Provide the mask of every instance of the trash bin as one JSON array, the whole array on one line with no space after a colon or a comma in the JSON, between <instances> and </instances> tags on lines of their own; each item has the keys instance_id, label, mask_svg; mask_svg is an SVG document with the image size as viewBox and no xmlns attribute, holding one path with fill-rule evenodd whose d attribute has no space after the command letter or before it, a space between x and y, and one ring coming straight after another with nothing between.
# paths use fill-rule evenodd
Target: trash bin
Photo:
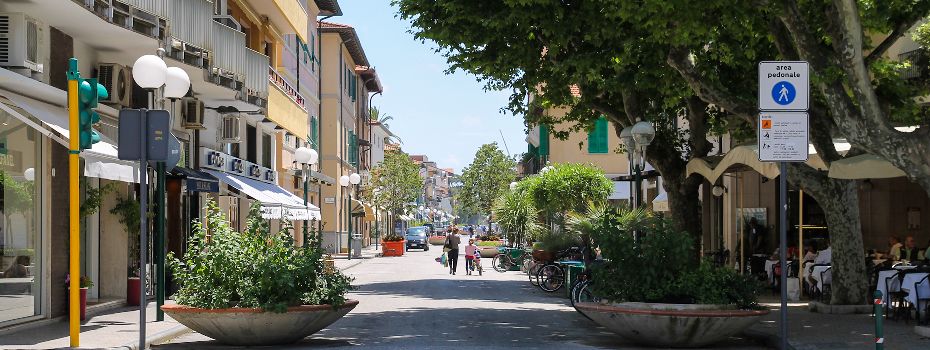
<instances>
[{"instance_id":1,"label":"trash bin","mask_svg":"<svg viewBox=\"0 0 930 350\"><path fill-rule=\"evenodd\" d=\"M565 272L565 282L564 287L566 291L566 296L571 299L571 287L573 286L579 275L583 273L585 268L583 262L579 261L565 261L561 263Z\"/></svg>"}]
</instances>

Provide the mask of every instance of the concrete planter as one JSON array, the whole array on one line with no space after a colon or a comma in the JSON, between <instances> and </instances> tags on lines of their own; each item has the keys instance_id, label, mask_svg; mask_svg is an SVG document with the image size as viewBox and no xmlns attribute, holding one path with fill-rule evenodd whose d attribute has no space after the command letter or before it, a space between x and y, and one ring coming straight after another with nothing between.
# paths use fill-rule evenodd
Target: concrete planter
<instances>
[{"instance_id":1,"label":"concrete planter","mask_svg":"<svg viewBox=\"0 0 930 350\"><path fill-rule=\"evenodd\" d=\"M382 241L382 256L386 257L395 256L400 256L404 255L405 247L405 240L401 241Z\"/></svg>"},{"instance_id":2,"label":"concrete planter","mask_svg":"<svg viewBox=\"0 0 930 350\"><path fill-rule=\"evenodd\" d=\"M438 235L436 236L430 236L428 239L428 243L432 245L436 245L439 246L444 245L446 237L446 236L442 235Z\"/></svg>"},{"instance_id":3,"label":"concrete planter","mask_svg":"<svg viewBox=\"0 0 930 350\"><path fill-rule=\"evenodd\" d=\"M647 346L662 347L700 347L714 343L741 332L756 323L763 316L769 313L769 310L738 310L731 306L721 305L628 303L610 304L588 303L577 303L576 308L600 325L626 338Z\"/></svg>"},{"instance_id":4,"label":"concrete planter","mask_svg":"<svg viewBox=\"0 0 930 350\"><path fill-rule=\"evenodd\" d=\"M329 305L307 305L291 307L284 313L266 312L258 308L203 309L180 305L162 305L162 310L178 322L191 329L225 344L242 346L291 344L313 334L335 322L357 306L358 300L347 300L345 304L336 309Z\"/></svg>"},{"instance_id":5,"label":"concrete planter","mask_svg":"<svg viewBox=\"0 0 930 350\"><path fill-rule=\"evenodd\" d=\"M498 247L478 246L478 251L481 257L484 258L492 258L497 255L499 254Z\"/></svg>"}]
</instances>

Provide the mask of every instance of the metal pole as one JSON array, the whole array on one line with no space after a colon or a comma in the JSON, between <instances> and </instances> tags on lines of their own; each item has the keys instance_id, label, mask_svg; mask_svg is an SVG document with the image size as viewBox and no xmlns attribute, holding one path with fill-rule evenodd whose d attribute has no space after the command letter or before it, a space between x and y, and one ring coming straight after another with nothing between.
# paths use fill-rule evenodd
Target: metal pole
<instances>
[{"instance_id":1,"label":"metal pole","mask_svg":"<svg viewBox=\"0 0 930 350\"><path fill-rule=\"evenodd\" d=\"M141 157L140 162L140 255L140 287L139 342L139 349L145 349L146 329L146 308L147 304L146 281L146 262L148 234L148 219L147 214L148 210L147 206L148 196L147 171L148 160L147 157L148 146L146 141L147 137L147 110L142 108L141 113L140 144L142 145L140 153Z\"/></svg>"},{"instance_id":2,"label":"metal pole","mask_svg":"<svg viewBox=\"0 0 930 350\"><path fill-rule=\"evenodd\" d=\"M352 216L353 212L352 205L352 193L350 190L348 193L349 204L348 202L348 240L347 238L348 247L347 252L348 260L352 260L352 251L353 247L352 243L353 239L353 227ZM347 185L347 190L349 187Z\"/></svg>"},{"instance_id":3,"label":"metal pole","mask_svg":"<svg viewBox=\"0 0 930 350\"><path fill-rule=\"evenodd\" d=\"M782 271L780 278L781 305L780 316L780 349L787 350L788 346L787 338L788 334L787 327L787 248L787 174L786 167L784 162L779 162L780 173L779 178L779 227L780 247L779 245L780 264Z\"/></svg>"},{"instance_id":4,"label":"metal pole","mask_svg":"<svg viewBox=\"0 0 930 350\"><path fill-rule=\"evenodd\" d=\"M304 179L303 186L303 195L304 205L306 209L308 206L308 178L307 173L309 170L307 166L303 164L303 181ZM307 247L308 233L308 227L309 223L308 220L303 220L303 238L302 242L304 247Z\"/></svg>"},{"instance_id":5,"label":"metal pole","mask_svg":"<svg viewBox=\"0 0 930 350\"><path fill-rule=\"evenodd\" d=\"M877 290L874 293L874 309L875 331L875 350L884 350L883 321L883 305L882 307L883 300L883 296L881 291Z\"/></svg>"},{"instance_id":6,"label":"metal pole","mask_svg":"<svg viewBox=\"0 0 930 350\"><path fill-rule=\"evenodd\" d=\"M80 323L80 275L79 258L80 254L79 189L79 167L80 161L79 157L80 147L79 105L78 86L79 81L78 62L76 58L69 59L68 84L69 140L69 150L68 154L69 164L69 275L69 327L70 347L79 347Z\"/></svg>"},{"instance_id":7,"label":"metal pole","mask_svg":"<svg viewBox=\"0 0 930 350\"><path fill-rule=\"evenodd\" d=\"M165 167L165 162L157 162L156 169L156 200L155 242L154 253L156 261L156 321L164 321L164 313L161 308L165 301L165 248L166 244L165 225Z\"/></svg>"},{"instance_id":8,"label":"metal pole","mask_svg":"<svg viewBox=\"0 0 930 350\"><path fill-rule=\"evenodd\" d=\"M799 286L803 286L804 276L804 246L803 242L804 232L803 207L804 203L804 194L803 190L799 190L799 215L798 219L799 235L798 250L799 272Z\"/></svg>"}]
</instances>

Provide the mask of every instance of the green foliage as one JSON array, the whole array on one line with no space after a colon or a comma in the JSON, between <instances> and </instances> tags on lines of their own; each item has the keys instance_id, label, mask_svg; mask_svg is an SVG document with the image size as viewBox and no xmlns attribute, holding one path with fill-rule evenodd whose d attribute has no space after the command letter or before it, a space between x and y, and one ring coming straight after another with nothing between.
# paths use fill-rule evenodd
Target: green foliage
<instances>
[{"instance_id":1,"label":"green foliage","mask_svg":"<svg viewBox=\"0 0 930 350\"><path fill-rule=\"evenodd\" d=\"M6 215L17 212L27 212L33 210L35 204L34 200L35 188L35 181L20 181L11 176L5 171L0 171L0 185L2 185L3 195L3 207Z\"/></svg>"},{"instance_id":2,"label":"green foliage","mask_svg":"<svg viewBox=\"0 0 930 350\"><path fill-rule=\"evenodd\" d=\"M538 237L540 244L541 242L542 249L553 253L573 247L577 247L581 244L579 237L568 232L551 230L542 232Z\"/></svg>"},{"instance_id":3,"label":"green foliage","mask_svg":"<svg viewBox=\"0 0 930 350\"><path fill-rule=\"evenodd\" d=\"M388 233L383 236L382 241L387 242L396 242L403 241L405 240L404 236L402 236L392 231Z\"/></svg>"},{"instance_id":4,"label":"green foliage","mask_svg":"<svg viewBox=\"0 0 930 350\"><path fill-rule=\"evenodd\" d=\"M515 161L507 156L498 148L497 143L489 143L481 146L471 164L464 169L461 177L462 187L457 199L460 205L483 215L491 214L495 200L503 194L515 177Z\"/></svg>"},{"instance_id":5,"label":"green foliage","mask_svg":"<svg viewBox=\"0 0 930 350\"><path fill-rule=\"evenodd\" d=\"M500 226L505 234L509 242L521 244L536 238L542 227L536 221L540 215L527 191L516 189L506 192L503 196L498 198L493 209L494 216L496 221Z\"/></svg>"},{"instance_id":6,"label":"green foliage","mask_svg":"<svg viewBox=\"0 0 930 350\"><path fill-rule=\"evenodd\" d=\"M129 248L128 273L130 277L139 276L140 271L139 266L141 218L140 213L141 210L139 201L128 196L117 199L117 203L110 211L110 213L118 215L119 221L123 226L128 235Z\"/></svg>"},{"instance_id":7,"label":"green foliage","mask_svg":"<svg viewBox=\"0 0 930 350\"><path fill-rule=\"evenodd\" d=\"M112 182L96 188L89 187L85 178L82 178L81 185L86 188L86 197L80 207L80 217L86 217L97 213L102 205L103 198L108 194L116 190L116 183Z\"/></svg>"},{"instance_id":8,"label":"green foliage","mask_svg":"<svg viewBox=\"0 0 930 350\"><path fill-rule=\"evenodd\" d=\"M496 242L500 241L500 237L496 235L490 234L486 235L482 235L477 237L478 240L489 242Z\"/></svg>"},{"instance_id":9,"label":"green foliage","mask_svg":"<svg viewBox=\"0 0 930 350\"><path fill-rule=\"evenodd\" d=\"M727 267L716 267L707 262L694 264L693 238L686 232L676 229L671 221L643 210L628 210L598 207L592 209L587 216L573 219L573 228L591 234L596 245L600 247L606 262L598 267L594 274L595 283L598 293L608 299L620 302L660 302L714 304L734 304L742 308L754 307L759 289L758 282ZM640 240L634 239L634 230L639 232Z\"/></svg>"},{"instance_id":10,"label":"green foliage","mask_svg":"<svg viewBox=\"0 0 930 350\"><path fill-rule=\"evenodd\" d=\"M554 165L553 169L541 174L534 180L527 183L527 192L533 199L537 206L556 213L579 212L585 212L590 204L600 205L605 203L613 189L612 181L608 180L600 169L591 165L567 163Z\"/></svg>"},{"instance_id":11,"label":"green foliage","mask_svg":"<svg viewBox=\"0 0 930 350\"><path fill-rule=\"evenodd\" d=\"M385 153L385 159L371 170L372 178L370 184L372 191L371 197L376 207L384 208L391 212L399 211L408 203L414 201L421 192L422 188L422 181L419 175L419 168L410 158L407 154L397 151L390 151Z\"/></svg>"},{"instance_id":12,"label":"green foliage","mask_svg":"<svg viewBox=\"0 0 930 350\"><path fill-rule=\"evenodd\" d=\"M502 244L498 241L481 241L476 243L476 247L477 246L496 247L501 245Z\"/></svg>"},{"instance_id":13,"label":"green foliage","mask_svg":"<svg viewBox=\"0 0 930 350\"><path fill-rule=\"evenodd\" d=\"M238 307L249 308L261 308L266 311L283 312L290 306L328 304L335 307L345 303L345 294L350 288L351 279L337 270L330 273L325 272L323 251L319 244L311 244L306 247L297 247L288 233L290 224L285 224L281 232L271 233L267 220L261 218L260 204L256 203L250 208L245 231L240 233L233 230L215 202L209 201L206 205L206 224L196 222L184 257L180 259L169 253L168 264L181 287L174 297L179 304L210 309Z\"/></svg>"}]
</instances>

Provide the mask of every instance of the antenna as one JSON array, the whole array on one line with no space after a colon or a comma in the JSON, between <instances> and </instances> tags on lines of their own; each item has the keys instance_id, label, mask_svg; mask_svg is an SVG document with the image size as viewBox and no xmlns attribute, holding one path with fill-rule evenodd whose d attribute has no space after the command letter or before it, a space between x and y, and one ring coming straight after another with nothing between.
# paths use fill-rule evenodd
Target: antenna
<instances>
[{"instance_id":1,"label":"antenna","mask_svg":"<svg viewBox=\"0 0 930 350\"><path fill-rule=\"evenodd\" d=\"M505 139L501 129L499 129L499 132L502 138L503 143L505 147L508 157L512 155L509 151L509 147L508 147Z\"/></svg>"}]
</instances>

